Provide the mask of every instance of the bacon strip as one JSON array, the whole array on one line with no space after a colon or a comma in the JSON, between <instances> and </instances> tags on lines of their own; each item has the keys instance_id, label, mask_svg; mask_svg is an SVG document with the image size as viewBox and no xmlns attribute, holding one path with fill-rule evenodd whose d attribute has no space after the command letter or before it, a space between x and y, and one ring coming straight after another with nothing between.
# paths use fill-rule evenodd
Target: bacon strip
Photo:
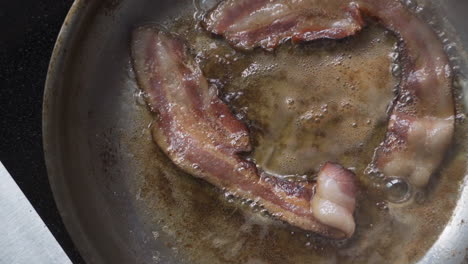
<instances>
[{"instance_id":1,"label":"bacon strip","mask_svg":"<svg viewBox=\"0 0 468 264\"><path fill-rule=\"evenodd\" d=\"M188 55L184 42L165 33L154 34L155 29L150 26L138 28L134 33L133 51L134 65L140 86L145 94L152 111L158 112L160 121L168 124L173 116L179 116L179 120L175 120L172 129L175 135L181 126L192 129L189 133L204 134L215 146L224 148L228 151L233 152L249 151L251 147L249 140L248 131L244 124L233 117L228 107L218 98L216 89L209 86L199 67ZM206 119L208 122L196 123L199 119ZM176 142L168 144L174 147L180 145ZM149 74L143 78L143 74Z\"/></svg>"},{"instance_id":2,"label":"bacon strip","mask_svg":"<svg viewBox=\"0 0 468 264\"><path fill-rule=\"evenodd\" d=\"M309 41L321 38L339 39L352 35L361 29L364 23L355 3L343 0L324 1L310 0L227 0L222 2L211 12L205 18L202 22L203 26L212 33L224 36L233 46L240 49L249 50L259 46L265 49L270 50L286 40L291 39L295 42L304 41Z\"/></svg>"},{"instance_id":3,"label":"bacon strip","mask_svg":"<svg viewBox=\"0 0 468 264\"><path fill-rule=\"evenodd\" d=\"M321 205L312 206L314 184L306 182L291 182L264 174L259 175L254 164L241 159L236 153L248 150L248 132L246 127L231 114L227 106L217 98L216 93L210 89L198 66L189 55L183 41L178 38L163 32L151 26L144 26L133 32L132 51L133 64L140 88L147 94L146 99L152 111L157 113L156 124L153 131L154 140L176 165L191 175L204 179L214 185L240 197L254 200L275 216L293 225L333 238L348 238L352 233L348 227L355 224L352 215L353 208L349 208L347 221L353 221L344 226L329 224L328 220L334 223L338 220L330 220L338 216L330 215L322 221L315 219L314 210L320 210ZM329 170L338 170L352 182L353 174L342 167L326 165L319 175L319 179ZM330 196L321 196L326 200L347 192L350 187L336 188L337 192ZM341 201L339 198L331 201L340 205ZM327 189L326 185L318 190ZM237 140L231 141L234 136ZM214 101L216 108L212 106ZM237 135L243 136L237 139Z\"/></svg>"},{"instance_id":4,"label":"bacon strip","mask_svg":"<svg viewBox=\"0 0 468 264\"><path fill-rule=\"evenodd\" d=\"M327 38L338 39L355 34L364 24L361 14L375 18L401 38L402 74L398 96L391 114L385 141L377 148L371 168L387 177L405 178L415 187L424 187L434 171L439 165L452 140L454 128L454 105L451 87L452 81L451 70L441 42L429 26L409 12L399 0L359 0L352 2L348 0L291 0L253 1L255 5L247 6L248 0L226 0L208 14L202 23L208 31L224 36L234 47L248 50L257 47L272 49L279 43L291 38L295 41L308 41L319 38ZM250 7L242 11L235 11L242 6Z\"/></svg>"},{"instance_id":5,"label":"bacon strip","mask_svg":"<svg viewBox=\"0 0 468 264\"><path fill-rule=\"evenodd\" d=\"M315 197L313 198L311 207L315 217L321 222L343 231L350 237L354 233L355 227L355 223L353 218L353 214L356 203L355 199L356 193L356 189L354 175L349 171L336 164L328 162L322 168L319 174Z\"/></svg>"},{"instance_id":6,"label":"bacon strip","mask_svg":"<svg viewBox=\"0 0 468 264\"><path fill-rule=\"evenodd\" d=\"M428 182L435 169L439 166L453 138L455 109L451 86L452 86L452 72L441 42L431 28L413 15L398 1L384 1L362 0L362 11L378 19L383 25L397 34L402 39L401 54L402 76L399 89L399 95L392 111L385 140L376 150L373 165L387 177L396 177L405 178L414 186L418 188L424 187Z\"/></svg>"}]
</instances>

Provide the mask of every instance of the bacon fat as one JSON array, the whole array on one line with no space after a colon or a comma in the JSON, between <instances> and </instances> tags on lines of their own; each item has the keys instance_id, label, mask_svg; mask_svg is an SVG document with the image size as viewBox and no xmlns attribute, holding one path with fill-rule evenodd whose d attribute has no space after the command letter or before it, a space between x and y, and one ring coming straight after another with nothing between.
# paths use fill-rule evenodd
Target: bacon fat
<instances>
[{"instance_id":1,"label":"bacon fat","mask_svg":"<svg viewBox=\"0 0 468 264\"><path fill-rule=\"evenodd\" d=\"M307 182L293 182L264 174L260 175L254 164L240 158L237 153L249 150L248 132L245 126L233 116L228 107L216 96L216 92L210 88L200 69L188 52L185 43L179 38L163 32L152 26L143 26L134 32L132 46L133 63L139 86L146 94L146 99L152 111L156 113L156 124L153 129L153 136L158 145L177 166L194 176L201 178L220 188L239 197L255 201L276 217L298 227L332 238L348 238L352 233L348 227L355 224L352 215L353 209L347 203L348 223L345 230L339 225L327 225L329 221L341 215L328 215L327 221L319 221L314 215L314 210L320 210L321 205L311 205L314 198L314 184ZM346 185L354 185L354 174L339 166L328 164L320 172L318 178L333 174L330 170L340 171L345 178L350 177L344 188L334 188L338 192L325 196L321 195L321 199L331 199L334 204L341 204L340 198L332 199L353 188ZM326 190L328 185L319 185L318 190ZM336 184L342 184L339 180Z\"/></svg>"},{"instance_id":2,"label":"bacon fat","mask_svg":"<svg viewBox=\"0 0 468 264\"><path fill-rule=\"evenodd\" d=\"M308 41L320 38L340 39L354 34L364 26L363 16L367 16L375 19L398 36L401 41L400 50L402 71L398 97L392 111L385 139L377 149L370 167L386 177L404 178L417 188L425 187L435 169L439 166L452 140L454 129L454 103L452 93L452 75L450 66L442 44L435 33L429 26L414 15L398 0L225 0L207 15L202 23L208 31L225 37L234 47L247 50L257 47L272 49L285 40Z\"/></svg>"}]
</instances>

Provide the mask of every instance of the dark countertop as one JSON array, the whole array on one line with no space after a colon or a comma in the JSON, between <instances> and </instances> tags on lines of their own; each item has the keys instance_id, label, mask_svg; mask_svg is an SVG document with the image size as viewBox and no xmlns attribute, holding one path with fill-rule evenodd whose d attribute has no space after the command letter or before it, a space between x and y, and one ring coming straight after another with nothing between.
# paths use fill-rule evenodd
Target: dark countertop
<instances>
[{"instance_id":1,"label":"dark countertop","mask_svg":"<svg viewBox=\"0 0 468 264\"><path fill-rule=\"evenodd\" d=\"M69 0L19 0L17 1L1 1L0 6L0 22L4 27L0 43L0 104L1 118L0 141L0 160L11 174L58 241L63 247L74 263L79 264L84 262L75 248L62 222L54 202L49 185L43 156L41 123L42 107L42 99L49 60L54 44L62 23L73 1Z\"/></svg>"}]
</instances>

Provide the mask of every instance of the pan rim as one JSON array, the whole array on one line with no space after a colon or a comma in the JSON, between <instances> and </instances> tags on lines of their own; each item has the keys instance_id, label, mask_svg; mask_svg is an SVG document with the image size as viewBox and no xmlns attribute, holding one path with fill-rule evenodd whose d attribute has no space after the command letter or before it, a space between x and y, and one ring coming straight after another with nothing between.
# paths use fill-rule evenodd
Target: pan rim
<instances>
[{"instance_id":1,"label":"pan rim","mask_svg":"<svg viewBox=\"0 0 468 264\"><path fill-rule=\"evenodd\" d=\"M84 230L79 221L74 221L76 214L73 204L73 200L66 190L68 187L64 180L63 173L64 172L57 161L61 155L59 146L55 142L56 125L57 121L53 116L56 108L57 92L60 88L60 73L62 72L67 60L67 47L73 44L74 38L74 32L78 31L80 27L80 23L86 18L87 12L95 1L75 0L69 10L65 18L55 43L49 64L46 79L43 100L42 123L42 135L44 156L49 182L57 208L68 233L69 233L75 247L76 247L86 263L103 263L103 257L97 250L91 247L90 238Z\"/></svg>"}]
</instances>

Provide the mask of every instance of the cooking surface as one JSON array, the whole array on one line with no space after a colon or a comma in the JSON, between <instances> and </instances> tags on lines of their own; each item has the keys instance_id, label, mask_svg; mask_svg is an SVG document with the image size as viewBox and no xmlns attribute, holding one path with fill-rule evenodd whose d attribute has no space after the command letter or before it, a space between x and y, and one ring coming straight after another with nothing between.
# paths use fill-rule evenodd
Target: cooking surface
<instances>
[{"instance_id":1,"label":"cooking surface","mask_svg":"<svg viewBox=\"0 0 468 264\"><path fill-rule=\"evenodd\" d=\"M0 8L2 22L7 25L11 25L12 21L19 20L26 21L28 25L19 30L12 30L8 35L15 36L5 43L0 41L0 45L6 45L5 54L1 53L0 67L2 67L1 75L6 74L6 78L2 78L2 87L9 88L0 90L3 102L0 107L5 117L2 116L2 126L0 142L0 158L13 175L51 230L67 251L75 263L82 263L64 230L54 205L50 194L43 162L41 139L41 122L42 88L44 83L48 59L62 20L71 1L54 2L45 0L32 2L26 12L19 6L25 6L25 3L8 3L6 8ZM114 164L124 157L115 155L110 147L115 147L111 141L118 135L122 135L122 131L105 126L95 140L103 143L96 147L99 148L98 157L109 165ZM211 190L206 194L197 195L200 200L199 207L194 207L203 210L216 207L217 203L212 203L212 199L219 199L215 191ZM147 138L139 141L149 145L143 148L158 156L158 152L148 136L148 131L140 131ZM166 227L166 231L151 234L156 240L164 233L171 233L170 227ZM192 179L187 180L195 183L195 189L210 186ZM140 105L136 107L140 114L144 116L146 109ZM146 18L149 22L153 16L150 11L146 11ZM170 196L161 197L168 203L174 202ZM23 19L15 15L13 20L12 14L24 14ZM142 121L137 129L144 129L145 125ZM112 190L113 185L107 185L108 191ZM223 241L217 240L218 245L223 245ZM177 246L165 245L177 250ZM240 245L234 243L233 250ZM255 224L256 219L252 217L253 225ZM171 191L162 188L162 192ZM229 209L230 205L222 205ZM149 192L148 188L142 191ZM251 228L248 224L245 229ZM28 34L19 35L24 32ZM111 170L108 165L106 169ZM143 239L153 239L147 237Z\"/></svg>"},{"instance_id":2,"label":"cooking surface","mask_svg":"<svg viewBox=\"0 0 468 264\"><path fill-rule=\"evenodd\" d=\"M51 87L59 87L54 94L50 89L47 99L50 112L56 114L45 122L48 130L49 150L57 159L50 159L51 171L63 210L69 212L66 221L71 227L74 236L88 256L109 261L146 261L179 262L183 260L200 263L207 259L214 263L236 263L241 259L248 263L280 261L291 263L315 259L327 262L346 259L361 263L363 259L372 260L407 258L411 263L422 255L431 245L446 223L457 197L457 188L463 173L460 156L463 150L456 149L443 173L445 177L435 184L423 205L391 210L400 216L392 218L385 211L385 206L372 199L358 210L358 222L361 226L353 241L344 244L328 242L279 222L275 222L232 205L232 197L226 196L205 182L182 173L161 152L152 141L150 131L152 118L139 94L130 62L129 43L132 30L137 26L149 22L163 24L167 29L177 31L188 39L194 53L207 51L216 44L221 59L231 52L220 39L213 40L204 32L196 32L202 36L198 40L192 31L193 1L140 1L118 1L116 6L89 4L74 10L83 12L81 28L63 43L68 49L62 60L57 61L60 71L51 81ZM242 72L250 73L249 67L256 54L252 53L238 60L241 65L232 69L233 76L242 77ZM201 55L202 67L208 76L215 76L215 71L207 68L213 57ZM365 40L365 32L355 37L338 43L333 48ZM386 49L391 49L392 41L391 37L382 41L381 58L388 59ZM426 237L406 231L415 226L432 232ZM402 254L398 248L412 240L418 249L407 247ZM413 220L416 215L432 220L422 225ZM234 101L230 104L235 108L244 106L248 102ZM358 58L354 56L344 56L343 67L350 61ZM230 80L234 92L245 85L235 86L236 79ZM312 58L314 49L319 53L323 46L316 44L310 52ZM292 56L300 56L301 49L292 49ZM432 208L444 208L450 212L442 214ZM407 235L403 243L396 244L402 234ZM377 222L364 221L367 215ZM263 54L267 60L275 56ZM392 227L391 232L380 227ZM372 57L361 57L372 62ZM336 248L340 248L341 253L336 255ZM117 255L114 248L121 248ZM403 217L412 214L413 219ZM221 89L230 89L227 84ZM385 226L385 221L394 222ZM381 246L377 251L373 246ZM261 58L256 64L261 65Z\"/></svg>"},{"instance_id":3,"label":"cooking surface","mask_svg":"<svg viewBox=\"0 0 468 264\"><path fill-rule=\"evenodd\" d=\"M84 263L74 247L57 211L48 182L44 161L42 145L42 99L47 70L54 43L64 19L73 1L69 0L45 0L33 1L24 0L20 1L1 1L0 6L0 23L5 26L0 42L0 116L0 159L32 204L35 209L75 264Z\"/></svg>"},{"instance_id":4,"label":"cooking surface","mask_svg":"<svg viewBox=\"0 0 468 264\"><path fill-rule=\"evenodd\" d=\"M255 52L235 52L223 40L211 38L193 22L192 9L189 4L181 14L156 17L152 20L179 34L187 40L208 79L220 88L221 96L228 100L235 113L250 125L255 148L252 155L262 168L278 174L311 174L326 160L337 160L349 167L354 167L361 182L362 197L356 215L357 231L350 241L335 243L318 238L311 234L251 213L248 204L240 208L236 199L224 194L205 182L180 172L151 141L150 131L146 128L152 119L138 94L138 88L134 92L136 102L128 101L131 96L123 89L122 105L135 105L136 109L127 106L125 114L119 114L120 118L134 120L135 132L122 125L118 126L120 141L119 152L132 154L131 160L122 154L117 162L125 162L135 171L131 186L137 197L135 203L147 227L158 235L155 240L164 241L178 258L195 263L276 263L304 263L311 260L320 263L414 263L433 244L445 225L456 200L459 181L463 176L464 166L461 149L451 151L440 177L430 187L429 195L419 197L417 203L406 207L387 205L362 184L368 180L363 172L372 155L373 150L381 140L386 126L385 110L392 97L392 89L396 82L391 75L391 55L395 42L394 36L374 24L353 37L342 41L316 41L307 45L284 44L275 53ZM130 67L126 86L135 88L133 73ZM460 138L464 133L463 127L455 137ZM332 149L338 140L340 149ZM321 110L328 103L326 114ZM157 252L156 256L164 259L164 255ZM135 24L147 22L145 18ZM316 147L317 153L310 152Z\"/></svg>"}]
</instances>

